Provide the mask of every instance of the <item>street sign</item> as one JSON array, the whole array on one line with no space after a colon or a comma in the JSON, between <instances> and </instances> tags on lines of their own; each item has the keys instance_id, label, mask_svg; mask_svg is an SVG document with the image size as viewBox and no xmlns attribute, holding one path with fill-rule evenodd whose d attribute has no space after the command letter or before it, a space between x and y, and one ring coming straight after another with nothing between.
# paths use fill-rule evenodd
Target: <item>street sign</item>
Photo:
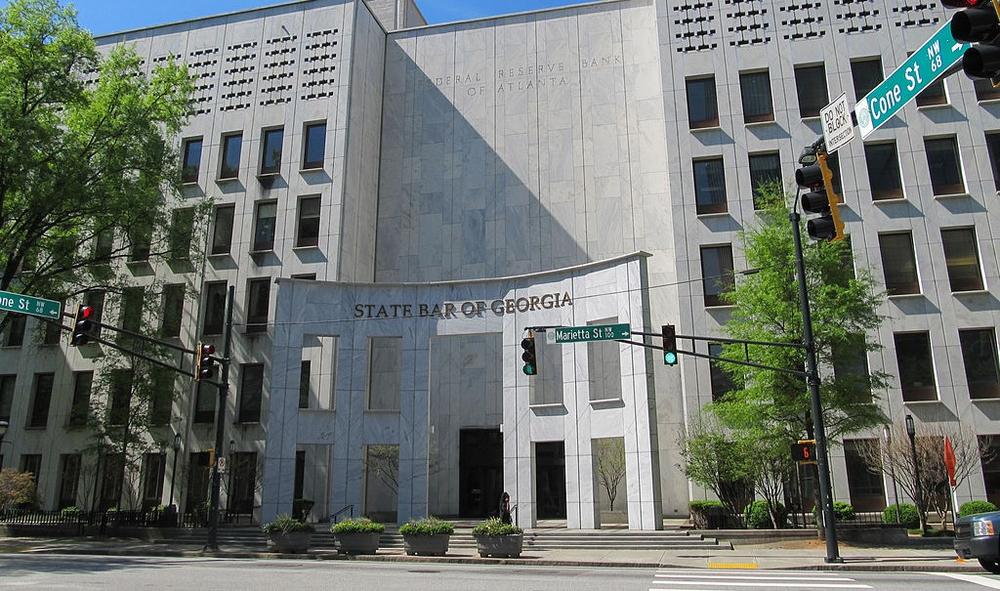
<instances>
[{"instance_id":1,"label":"street sign","mask_svg":"<svg viewBox=\"0 0 1000 591\"><path fill-rule=\"evenodd\" d=\"M626 323L624 324L602 325L597 325L573 327L560 327L554 329L555 337L555 343L560 344L579 342L603 341L625 339L630 338L631 334L630 324Z\"/></svg>"},{"instance_id":2,"label":"street sign","mask_svg":"<svg viewBox=\"0 0 1000 591\"><path fill-rule=\"evenodd\" d=\"M225 456L219 456L217 459L217 466L219 472L225 472L227 468L227 461Z\"/></svg>"},{"instance_id":3,"label":"street sign","mask_svg":"<svg viewBox=\"0 0 1000 591\"><path fill-rule=\"evenodd\" d=\"M827 153L831 154L852 141L855 136L853 123L846 93L842 93L838 98L822 109L820 113Z\"/></svg>"},{"instance_id":4,"label":"street sign","mask_svg":"<svg viewBox=\"0 0 1000 591\"><path fill-rule=\"evenodd\" d=\"M961 60L964 53L970 48L972 44L957 41L951 34L951 22L946 22L918 49L880 84L863 98L855 107L856 118L861 131L862 139L866 138L934 82L953 65Z\"/></svg>"},{"instance_id":5,"label":"street sign","mask_svg":"<svg viewBox=\"0 0 1000 591\"><path fill-rule=\"evenodd\" d=\"M3 291L0 291L0 311L14 312L24 314L60 321L62 316L62 307L61 303L56 301Z\"/></svg>"}]
</instances>

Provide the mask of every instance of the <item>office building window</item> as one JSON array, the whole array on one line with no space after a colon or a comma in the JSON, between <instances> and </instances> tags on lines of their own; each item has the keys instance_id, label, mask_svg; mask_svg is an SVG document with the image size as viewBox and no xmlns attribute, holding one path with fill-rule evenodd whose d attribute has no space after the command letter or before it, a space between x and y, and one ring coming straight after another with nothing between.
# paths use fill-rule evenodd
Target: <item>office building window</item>
<instances>
[{"instance_id":1,"label":"office building window","mask_svg":"<svg viewBox=\"0 0 1000 591\"><path fill-rule=\"evenodd\" d=\"M283 136L283 128L267 129L263 133L260 174L264 175L271 175L280 173L282 152Z\"/></svg>"},{"instance_id":2,"label":"office building window","mask_svg":"<svg viewBox=\"0 0 1000 591\"><path fill-rule=\"evenodd\" d=\"M143 509L148 511L162 504L163 488L166 460L166 453L147 453L142 456L141 473L142 497L141 502Z\"/></svg>"},{"instance_id":3,"label":"office building window","mask_svg":"<svg viewBox=\"0 0 1000 591\"><path fill-rule=\"evenodd\" d=\"M39 454L24 454L21 458L21 471L30 473L32 475L37 491L41 470L42 456Z\"/></svg>"},{"instance_id":4,"label":"office building window","mask_svg":"<svg viewBox=\"0 0 1000 591\"><path fill-rule=\"evenodd\" d=\"M727 305L722 297L724 293L732 290L735 285L732 248L731 245L701 247L701 264L704 292L704 305L708 307Z\"/></svg>"},{"instance_id":5,"label":"office building window","mask_svg":"<svg viewBox=\"0 0 1000 591\"><path fill-rule=\"evenodd\" d=\"M174 338L180 336L184 308L185 288L185 284L169 284L164 287L163 296L163 307L161 325L161 336L169 338Z\"/></svg>"},{"instance_id":6,"label":"office building window","mask_svg":"<svg viewBox=\"0 0 1000 591\"><path fill-rule=\"evenodd\" d=\"M108 413L108 424L113 425L124 425L130 414L133 393L134 373L129 369L112 370L110 382L110 401Z\"/></svg>"},{"instance_id":7,"label":"office building window","mask_svg":"<svg viewBox=\"0 0 1000 591\"><path fill-rule=\"evenodd\" d=\"M228 507L231 512L242 514L249 514L253 512L258 485L257 474L257 454L253 452L235 452L231 454L233 459L232 468L232 481Z\"/></svg>"},{"instance_id":8,"label":"office building window","mask_svg":"<svg viewBox=\"0 0 1000 591\"><path fill-rule=\"evenodd\" d=\"M297 232L296 235L296 246L300 247L317 246L319 241L320 209L320 196L314 196L312 197L304 197L299 200Z\"/></svg>"},{"instance_id":9,"label":"office building window","mask_svg":"<svg viewBox=\"0 0 1000 591\"><path fill-rule=\"evenodd\" d=\"M856 334L842 341L834 342L831 347L831 353L834 376L838 382L848 387L856 385L863 387L863 398L856 402L867 403L872 402L869 375L869 368L867 358L867 346L864 334Z\"/></svg>"},{"instance_id":10,"label":"office building window","mask_svg":"<svg viewBox=\"0 0 1000 591\"><path fill-rule=\"evenodd\" d=\"M273 250L275 233L277 202L272 201L259 203L256 209L256 217L255 221L253 251L258 252L269 251Z\"/></svg>"},{"instance_id":11,"label":"office building window","mask_svg":"<svg viewBox=\"0 0 1000 591\"><path fill-rule=\"evenodd\" d=\"M974 88L977 99L977 101L985 101L1000 100L1000 88L994 87L990 81L985 79L974 79Z\"/></svg>"},{"instance_id":12,"label":"office building window","mask_svg":"<svg viewBox=\"0 0 1000 591\"><path fill-rule=\"evenodd\" d=\"M621 367L621 349L619 344L614 341L587 342L588 375L589 379L589 400L593 401L612 400L622 400ZM618 317L612 317L599 320L589 321L587 325L618 324Z\"/></svg>"},{"instance_id":13,"label":"office building window","mask_svg":"<svg viewBox=\"0 0 1000 591\"><path fill-rule=\"evenodd\" d=\"M139 263L148 261L151 253L152 229L150 225L141 222L127 231L127 238L129 242L129 252L128 261L134 263Z\"/></svg>"},{"instance_id":14,"label":"office building window","mask_svg":"<svg viewBox=\"0 0 1000 591\"><path fill-rule=\"evenodd\" d=\"M964 180L962 174L956 137L924 139L927 162L934 195L960 194L965 192Z\"/></svg>"},{"instance_id":15,"label":"office building window","mask_svg":"<svg viewBox=\"0 0 1000 591\"><path fill-rule=\"evenodd\" d=\"M26 325L26 316L19 314L11 313L7 313L7 325L4 337L4 346L9 347L19 347L23 345L24 336Z\"/></svg>"},{"instance_id":16,"label":"office building window","mask_svg":"<svg viewBox=\"0 0 1000 591\"><path fill-rule=\"evenodd\" d=\"M42 344L47 346L58 345L62 336L61 323L39 321L41 324L42 340Z\"/></svg>"},{"instance_id":17,"label":"office building window","mask_svg":"<svg viewBox=\"0 0 1000 591\"><path fill-rule=\"evenodd\" d=\"M138 286L132 286L124 289L122 294L119 323L121 329L135 333L139 333L142 323L143 308L145 288ZM119 338L128 336L120 333Z\"/></svg>"},{"instance_id":18,"label":"office building window","mask_svg":"<svg viewBox=\"0 0 1000 591\"><path fill-rule=\"evenodd\" d=\"M172 413L175 374L171 370L159 367L152 370L153 377L148 412L149 421L151 426L165 426L169 424Z\"/></svg>"},{"instance_id":19,"label":"office building window","mask_svg":"<svg viewBox=\"0 0 1000 591\"><path fill-rule=\"evenodd\" d=\"M206 282L204 285L204 321L203 330L205 335L218 335L222 334L224 328L225 314L225 310L227 298L227 282Z\"/></svg>"},{"instance_id":20,"label":"office building window","mask_svg":"<svg viewBox=\"0 0 1000 591\"><path fill-rule=\"evenodd\" d=\"M923 91L917 95L916 100L917 107L925 107L943 105L949 104L945 84L945 78L941 78L929 86Z\"/></svg>"},{"instance_id":21,"label":"office building window","mask_svg":"<svg viewBox=\"0 0 1000 591\"><path fill-rule=\"evenodd\" d=\"M222 139L222 145L221 164L219 176L220 180L233 179L238 178L241 158L242 140L242 133L225 134Z\"/></svg>"},{"instance_id":22,"label":"office building window","mask_svg":"<svg viewBox=\"0 0 1000 591\"><path fill-rule=\"evenodd\" d=\"M307 360L302 360L300 368L299 397L299 409L307 409L310 407L311 377L311 361Z\"/></svg>"},{"instance_id":23,"label":"office building window","mask_svg":"<svg viewBox=\"0 0 1000 591\"><path fill-rule=\"evenodd\" d=\"M784 195L782 184L782 178L780 156L778 152L759 154L750 154L749 160L750 177L753 203L755 209L762 209L765 205L761 199L767 191L773 192L778 198L783 199Z\"/></svg>"},{"instance_id":24,"label":"office building window","mask_svg":"<svg viewBox=\"0 0 1000 591\"><path fill-rule=\"evenodd\" d=\"M238 416L238 423L259 423L261 415L264 364L242 364L241 369L241 382L238 394L239 403Z\"/></svg>"},{"instance_id":25,"label":"office building window","mask_svg":"<svg viewBox=\"0 0 1000 591\"><path fill-rule=\"evenodd\" d=\"M1000 192L1000 131L986 133L986 141L988 149L988 154L994 180L994 185L997 191Z\"/></svg>"},{"instance_id":26,"label":"office building window","mask_svg":"<svg viewBox=\"0 0 1000 591\"><path fill-rule=\"evenodd\" d=\"M34 381L34 388L30 413L28 418L27 427L33 429L45 429L47 426L54 380L54 373L36 373Z\"/></svg>"},{"instance_id":27,"label":"office building window","mask_svg":"<svg viewBox=\"0 0 1000 591\"><path fill-rule=\"evenodd\" d=\"M899 381L904 402L929 401L937 399L933 362L929 332L895 333L894 338L899 376Z\"/></svg>"},{"instance_id":28,"label":"office building window","mask_svg":"<svg viewBox=\"0 0 1000 591\"><path fill-rule=\"evenodd\" d=\"M247 333L258 333L265 332L267 328L269 304L269 298L271 278L261 278L259 279L250 279L247 283L248 292L247 299L247 321L246 329Z\"/></svg>"},{"instance_id":29,"label":"office building window","mask_svg":"<svg viewBox=\"0 0 1000 591\"><path fill-rule=\"evenodd\" d=\"M991 399L1000 398L1000 362L998 362L998 351L996 335L994 328L959 330L959 335L965 371L971 399Z\"/></svg>"},{"instance_id":30,"label":"office building window","mask_svg":"<svg viewBox=\"0 0 1000 591\"><path fill-rule=\"evenodd\" d=\"M102 229L97 231L94 237L93 254L93 261L95 265L109 265L114 251L114 231L111 229Z\"/></svg>"},{"instance_id":31,"label":"office building window","mask_svg":"<svg viewBox=\"0 0 1000 591\"><path fill-rule=\"evenodd\" d=\"M293 498L298 499L303 498L304 490L304 481L306 454L305 450L297 450L295 456L295 467L293 481Z\"/></svg>"},{"instance_id":32,"label":"office building window","mask_svg":"<svg viewBox=\"0 0 1000 591\"><path fill-rule=\"evenodd\" d=\"M736 384L731 377L723 368L720 362L713 360L709 360L710 372L710 383L712 399L713 402L721 400L726 394L736 389ZM723 346L718 343L709 343L708 348L709 355L716 357L722 356Z\"/></svg>"},{"instance_id":33,"label":"office building window","mask_svg":"<svg viewBox=\"0 0 1000 591\"><path fill-rule=\"evenodd\" d=\"M769 122L774 120L773 103L769 71L765 71L740 73L740 83L743 113L745 123L754 123Z\"/></svg>"},{"instance_id":34,"label":"office building window","mask_svg":"<svg viewBox=\"0 0 1000 591\"><path fill-rule=\"evenodd\" d=\"M856 100L859 101L883 81L882 67L880 58L877 57L868 59L855 61L851 62L851 67L852 77Z\"/></svg>"},{"instance_id":35,"label":"office building window","mask_svg":"<svg viewBox=\"0 0 1000 591\"><path fill-rule=\"evenodd\" d=\"M303 161L302 168L305 170L323 168L325 155L326 133L326 122L312 124L306 125L304 132L304 142Z\"/></svg>"},{"instance_id":36,"label":"office building window","mask_svg":"<svg viewBox=\"0 0 1000 591\"><path fill-rule=\"evenodd\" d=\"M60 457L60 471L59 484L58 507L60 510L64 508L76 505L79 484L81 463L81 454L62 454Z\"/></svg>"},{"instance_id":37,"label":"office building window","mask_svg":"<svg viewBox=\"0 0 1000 591\"><path fill-rule=\"evenodd\" d=\"M871 143L864 146L869 182L873 200L893 199L903 197L903 191L900 174L897 147L895 141L885 143Z\"/></svg>"},{"instance_id":38,"label":"office building window","mask_svg":"<svg viewBox=\"0 0 1000 591\"><path fill-rule=\"evenodd\" d=\"M714 76L690 79L686 81L689 127L693 129L709 128L719 126L719 117L716 86Z\"/></svg>"},{"instance_id":39,"label":"office building window","mask_svg":"<svg viewBox=\"0 0 1000 591\"><path fill-rule=\"evenodd\" d=\"M402 337L371 337L369 345L369 380L368 409L380 411L398 411L400 407L400 400L402 361Z\"/></svg>"},{"instance_id":40,"label":"office building window","mask_svg":"<svg viewBox=\"0 0 1000 591\"><path fill-rule=\"evenodd\" d=\"M303 274L292 274L291 277L292 279L309 280L316 280L316 273L305 273Z\"/></svg>"},{"instance_id":41,"label":"office building window","mask_svg":"<svg viewBox=\"0 0 1000 591\"><path fill-rule=\"evenodd\" d=\"M68 424L71 427L81 427L86 426L89 415L94 373L93 371L74 372L73 394Z\"/></svg>"},{"instance_id":42,"label":"office building window","mask_svg":"<svg viewBox=\"0 0 1000 591\"><path fill-rule=\"evenodd\" d=\"M10 422L11 412L17 375L2 375L0 378L0 420Z\"/></svg>"},{"instance_id":43,"label":"office building window","mask_svg":"<svg viewBox=\"0 0 1000 591\"><path fill-rule=\"evenodd\" d=\"M727 209L724 163L722 157L702 160L694 160L693 165L693 171L695 188L696 210L697 214L725 213Z\"/></svg>"},{"instance_id":44,"label":"office building window","mask_svg":"<svg viewBox=\"0 0 1000 591\"><path fill-rule=\"evenodd\" d=\"M920 293L920 288L911 232L899 232L901 233L879 234L879 243L887 293L891 296Z\"/></svg>"},{"instance_id":45,"label":"office building window","mask_svg":"<svg viewBox=\"0 0 1000 591\"><path fill-rule=\"evenodd\" d=\"M188 260L190 256L194 218L194 208L173 209L171 220L168 239L169 255L170 260L175 261Z\"/></svg>"},{"instance_id":46,"label":"office building window","mask_svg":"<svg viewBox=\"0 0 1000 591\"><path fill-rule=\"evenodd\" d=\"M951 290L955 292L983 290L984 286L979 257L975 229L971 227L967 228L960 228L942 229L941 233Z\"/></svg>"},{"instance_id":47,"label":"office building window","mask_svg":"<svg viewBox=\"0 0 1000 591\"><path fill-rule=\"evenodd\" d=\"M874 512L883 510L886 506L884 485L880 469L872 470L865 458L869 456L864 450L871 447L880 445L880 441L876 439L868 440L844 440L844 449L847 471L849 494L851 503L858 511Z\"/></svg>"},{"instance_id":48,"label":"office building window","mask_svg":"<svg viewBox=\"0 0 1000 591\"><path fill-rule=\"evenodd\" d=\"M796 66L794 70L797 96L799 104L800 118L818 117L822 108L826 106L829 102L825 69L823 63L818 65Z\"/></svg>"},{"instance_id":49,"label":"office building window","mask_svg":"<svg viewBox=\"0 0 1000 591\"><path fill-rule=\"evenodd\" d=\"M213 424L215 421L215 417L218 395L218 389L213 385L202 382L197 391L197 397L195 403L194 423L199 424Z\"/></svg>"},{"instance_id":50,"label":"office building window","mask_svg":"<svg viewBox=\"0 0 1000 591\"><path fill-rule=\"evenodd\" d=\"M211 255L218 255L230 253L232 241L235 209L235 205L226 205L215 208L215 217L213 227L213 234L211 250Z\"/></svg>"},{"instance_id":51,"label":"office building window","mask_svg":"<svg viewBox=\"0 0 1000 591\"><path fill-rule=\"evenodd\" d=\"M199 176L202 147L203 142L201 138L192 138L184 141L183 147L182 178L182 183L197 183Z\"/></svg>"}]
</instances>

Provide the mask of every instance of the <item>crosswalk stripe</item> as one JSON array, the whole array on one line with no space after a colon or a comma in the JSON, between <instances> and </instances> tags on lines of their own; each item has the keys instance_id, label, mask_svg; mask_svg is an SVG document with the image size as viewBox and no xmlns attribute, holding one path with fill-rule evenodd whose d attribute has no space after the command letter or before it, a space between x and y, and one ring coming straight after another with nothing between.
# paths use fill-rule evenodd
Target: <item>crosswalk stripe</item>
<instances>
[{"instance_id":1,"label":"crosswalk stripe","mask_svg":"<svg viewBox=\"0 0 1000 591\"><path fill-rule=\"evenodd\" d=\"M811 583L817 580L826 581L840 581L853 582L854 579L843 577L829 577L818 579L817 578L800 575L796 577L780 576L773 576L768 573L762 573L758 575L747 574L743 575L735 575L727 572L722 574L707 573L703 575L692 575L691 573L665 574L656 574L655 576L661 578L688 578L695 577L716 580L766 580L783 581L800 580Z\"/></svg>"},{"instance_id":2,"label":"crosswalk stripe","mask_svg":"<svg viewBox=\"0 0 1000 591\"><path fill-rule=\"evenodd\" d=\"M1000 589L1000 580L990 579L982 576L952 573L932 573L932 574L959 580L989 588L996 589Z\"/></svg>"},{"instance_id":3,"label":"crosswalk stripe","mask_svg":"<svg viewBox=\"0 0 1000 591\"><path fill-rule=\"evenodd\" d=\"M793 578L796 577L807 577L811 579L835 579L842 575L838 573L815 571L777 571L769 570L765 571L761 570L733 570L717 571L704 569L690 568L672 568L670 569L659 569L656 573L671 574L680 574L714 576L727 576L744 574L748 575L769 576Z\"/></svg>"},{"instance_id":4,"label":"crosswalk stripe","mask_svg":"<svg viewBox=\"0 0 1000 591\"><path fill-rule=\"evenodd\" d=\"M760 587L773 588L777 587L788 588L796 587L800 588L807 587L811 589L871 589L872 587L868 585L855 583L826 583L804 582L745 582L723 581L704 581L678 580L676 581L664 581L664 584L681 585L716 585L721 584L726 586L741 587ZM662 587L658 588L652 588L656 591L664 591Z\"/></svg>"}]
</instances>

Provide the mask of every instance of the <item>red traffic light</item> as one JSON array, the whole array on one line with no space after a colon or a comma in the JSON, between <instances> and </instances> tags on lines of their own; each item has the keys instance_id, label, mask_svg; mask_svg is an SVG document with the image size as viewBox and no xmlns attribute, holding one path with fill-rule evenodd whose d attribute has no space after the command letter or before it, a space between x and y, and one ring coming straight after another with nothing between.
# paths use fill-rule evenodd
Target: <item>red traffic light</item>
<instances>
[{"instance_id":1,"label":"red traffic light","mask_svg":"<svg viewBox=\"0 0 1000 591\"><path fill-rule=\"evenodd\" d=\"M207 344L202 346L202 356L210 355L214 354L216 350L214 346L215 345Z\"/></svg>"},{"instance_id":2,"label":"red traffic light","mask_svg":"<svg viewBox=\"0 0 1000 591\"><path fill-rule=\"evenodd\" d=\"M79 313L79 319L86 320L90 320L93 316L95 311L94 307L90 306L81 306Z\"/></svg>"}]
</instances>

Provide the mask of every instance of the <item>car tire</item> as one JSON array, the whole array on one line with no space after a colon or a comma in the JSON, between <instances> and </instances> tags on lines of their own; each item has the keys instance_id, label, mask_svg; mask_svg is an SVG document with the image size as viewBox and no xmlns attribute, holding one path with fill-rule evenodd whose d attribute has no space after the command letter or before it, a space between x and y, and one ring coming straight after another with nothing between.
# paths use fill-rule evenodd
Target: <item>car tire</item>
<instances>
[{"instance_id":1,"label":"car tire","mask_svg":"<svg viewBox=\"0 0 1000 591\"><path fill-rule=\"evenodd\" d=\"M980 558L978 560L981 566L986 570L994 574L1000 574L1000 563L995 560L991 560Z\"/></svg>"}]
</instances>

